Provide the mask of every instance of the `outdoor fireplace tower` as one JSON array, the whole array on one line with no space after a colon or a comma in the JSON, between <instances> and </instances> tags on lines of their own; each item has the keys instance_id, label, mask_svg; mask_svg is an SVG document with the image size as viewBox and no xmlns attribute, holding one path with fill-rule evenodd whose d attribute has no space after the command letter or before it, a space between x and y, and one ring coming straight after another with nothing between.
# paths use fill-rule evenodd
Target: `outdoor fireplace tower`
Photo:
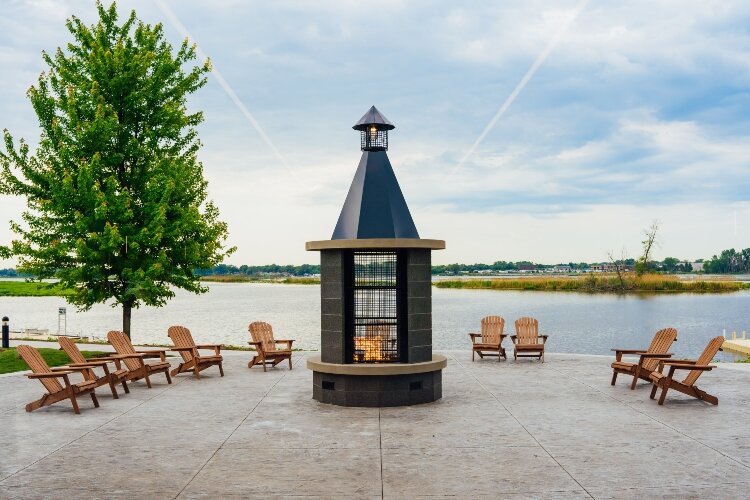
<instances>
[{"instance_id":1,"label":"outdoor fireplace tower","mask_svg":"<svg viewBox=\"0 0 750 500\"><path fill-rule=\"evenodd\" d=\"M432 354L431 273L431 251L445 248L445 241L420 238L387 155L389 131L395 128L374 106L352 128L360 131L362 156L331 239L306 243L306 250L321 252L321 356L309 359L307 365L313 372L313 398L321 402L346 406L398 406L432 402L442 397L441 371L446 365L446 357Z\"/></svg>"}]
</instances>

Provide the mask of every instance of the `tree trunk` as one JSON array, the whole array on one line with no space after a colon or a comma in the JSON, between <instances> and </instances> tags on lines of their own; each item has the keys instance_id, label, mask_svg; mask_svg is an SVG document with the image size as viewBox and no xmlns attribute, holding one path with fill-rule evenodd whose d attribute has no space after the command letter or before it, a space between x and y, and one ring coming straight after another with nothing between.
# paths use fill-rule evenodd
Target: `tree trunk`
<instances>
[{"instance_id":1,"label":"tree trunk","mask_svg":"<svg viewBox=\"0 0 750 500\"><path fill-rule=\"evenodd\" d=\"M131 333L131 317L132 305L128 304L123 304L123 331L130 339Z\"/></svg>"}]
</instances>

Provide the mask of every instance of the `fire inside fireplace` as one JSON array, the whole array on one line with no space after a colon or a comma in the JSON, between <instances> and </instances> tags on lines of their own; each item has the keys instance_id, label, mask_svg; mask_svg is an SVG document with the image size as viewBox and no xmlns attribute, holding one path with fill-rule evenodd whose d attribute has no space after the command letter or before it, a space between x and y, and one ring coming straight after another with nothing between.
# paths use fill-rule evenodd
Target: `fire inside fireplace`
<instances>
[{"instance_id":1,"label":"fire inside fireplace","mask_svg":"<svg viewBox=\"0 0 750 500\"><path fill-rule=\"evenodd\" d=\"M370 363L399 362L403 361L403 351L400 332L399 318L403 301L403 293L399 278L399 256L397 251L352 251L351 256L353 267L353 281L350 294L351 306L348 332L351 332L351 348L350 363Z\"/></svg>"}]
</instances>

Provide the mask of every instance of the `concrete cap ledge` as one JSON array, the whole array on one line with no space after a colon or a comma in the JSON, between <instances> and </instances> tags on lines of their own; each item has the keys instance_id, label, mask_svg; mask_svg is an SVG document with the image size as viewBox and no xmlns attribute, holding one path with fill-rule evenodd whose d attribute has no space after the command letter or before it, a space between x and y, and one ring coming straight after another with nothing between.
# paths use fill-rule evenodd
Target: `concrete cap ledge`
<instances>
[{"instance_id":1,"label":"concrete cap ledge","mask_svg":"<svg viewBox=\"0 0 750 500\"><path fill-rule=\"evenodd\" d=\"M373 363L369 364L365 363L339 364L322 362L319 356L311 357L307 359L307 368L316 372L344 375L371 376L396 375L431 372L441 370L447 367L447 359L444 355L433 354L432 361L416 363Z\"/></svg>"},{"instance_id":2,"label":"concrete cap ledge","mask_svg":"<svg viewBox=\"0 0 750 500\"><path fill-rule=\"evenodd\" d=\"M412 238L372 238L370 239L344 239L332 240L310 241L306 242L305 247L306 251L316 251L338 249L382 249L405 248L440 250L447 248L444 240Z\"/></svg>"}]
</instances>

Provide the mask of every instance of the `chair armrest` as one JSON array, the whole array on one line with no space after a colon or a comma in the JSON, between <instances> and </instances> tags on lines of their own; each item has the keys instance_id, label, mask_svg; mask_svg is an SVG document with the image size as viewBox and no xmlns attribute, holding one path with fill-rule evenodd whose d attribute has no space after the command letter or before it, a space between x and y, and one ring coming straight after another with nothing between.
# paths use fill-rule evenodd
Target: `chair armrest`
<instances>
[{"instance_id":1,"label":"chair armrest","mask_svg":"<svg viewBox=\"0 0 750 500\"><path fill-rule=\"evenodd\" d=\"M173 347L168 350L173 351L179 352L182 351L192 351L197 349L197 347Z\"/></svg>"},{"instance_id":2,"label":"chair armrest","mask_svg":"<svg viewBox=\"0 0 750 500\"><path fill-rule=\"evenodd\" d=\"M646 360L653 359L660 362L667 361L674 353L650 353L644 352L639 354L638 368L640 368ZM617 361L620 361L621 355L617 356ZM662 367L662 364L658 365Z\"/></svg>"},{"instance_id":3,"label":"chair armrest","mask_svg":"<svg viewBox=\"0 0 750 500\"><path fill-rule=\"evenodd\" d=\"M64 371L68 371L79 372L87 370L94 367L98 367L102 365L96 364L86 364L80 363L82 364L70 364L65 366L53 367L50 369L55 372Z\"/></svg>"},{"instance_id":4,"label":"chair armrest","mask_svg":"<svg viewBox=\"0 0 750 500\"><path fill-rule=\"evenodd\" d=\"M714 365L706 365L688 364L674 363L670 361L665 361L663 364L670 367L675 369L696 370L709 371L717 367Z\"/></svg>"},{"instance_id":5,"label":"chair armrest","mask_svg":"<svg viewBox=\"0 0 750 500\"><path fill-rule=\"evenodd\" d=\"M162 361L166 361L166 353L167 349L151 349L147 350L136 350L136 353L142 354L146 357L150 358L154 358L158 357Z\"/></svg>"},{"instance_id":6,"label":"chair armrest","mask_svg":"<svg viewBox=\"0 0 750 500\"><path fill-rule=\"evenodd\" d=\"M286 343L290 344L294 342L295 340L291 339L293 340L284 339L280 339L278 340L274 340L275 343Z\"/></svg>"},{"instance_id":7,"label":"chair armrest","mask_svg":"<svg viewBox=\"0 0 750 500\"><path fill-rule=\"evenodd\" d=\"M256 346L258 346L262 345L262 342L259 342L249 341L248 344Z\"/></svg>"},{"instance_id":8,"label":"chair armrest","mask_svg":"<svg viewBox=\"0 0 750 500\"><path fill-rule=\"evenodd\" d=\"M27 374L27 377L33 379L48 378L63 377L76 372L75 371L69 370L60 370L60 371L45 373L35 373Z\"/></svg>"},{"instance_id":9,"label":"chair armrest","mask_svg":"<svg viewBox=\"0 0 750 500\"><path fill-rule=\"evenodd\" d=\"M547 343L546 342L548 338L548 335L544 334L542 335L538 335L538 338L542 338L543 339L543 343Z\"/></svg>"},{"instance_id":10,"label":"chair armrest","mask_svg":"<svg viewBox=\"0 0 750 500\"><path fill-rule=\"evenodd\" d=\"M112 361L113 360L120 359L127 359L138 358L143 359L144 355L140 353L136 353L132 354L119 354L111 356Z\"/></svg>"},{"instance_id":11,"label":"chair armrest","mask_svg":"<svg viewBox=\"0 0 750 500\"><path fill-rule=\"evenodd\" d=\"M670 364L676 364L689 365L691 366L696 364L698 360L680 359L671 359L665 358L661 360L659 360L664 362L665 364L669 363Z\"/></svg>"},{"instance_id":12,"label":"chair armrest","mask_svg":"<svg viewBox=\"0 0 750 500\"><path fill-rule=\"evenodd\" d=\"M200 344L196 346L196 347L200 349L213 349L217 348L220 349L224 348L224 344Z\"/></svg>"},{"instance_id":13,"label":"chair armrest","mask_svg":"<svg viewBox=\"0 0 750 500\"><path fill-rule=\"evenodd\" d=\"M84 363L69 363L68 366L75 367L95 367L106 366L108 362L112 362L112 360L107 360L101 359L96 361L92 360L88 360Z\"/></svg>"},{"instance_id":14,"label":"chair armrest","mask_svg":"<svg viewBox=\"0 0 750 500\"><path fill-rule=\"evenodd\" d=\"M646 354L647 352L646 350L640 349L612 349L610 350L617 353L628 354Z\"/></svg>"},{"instance_id":15,"label":"chair armrest","mask_svg":"<svg viewBox=\"0 0 750 500\"><path fill-rule=\"evenodd\" d=\"M476 343L476 338L481 336L481 334L477 333L470 333L467 335L469 335L472 341L472 343Z\"/></svg>"}]
</instances>

